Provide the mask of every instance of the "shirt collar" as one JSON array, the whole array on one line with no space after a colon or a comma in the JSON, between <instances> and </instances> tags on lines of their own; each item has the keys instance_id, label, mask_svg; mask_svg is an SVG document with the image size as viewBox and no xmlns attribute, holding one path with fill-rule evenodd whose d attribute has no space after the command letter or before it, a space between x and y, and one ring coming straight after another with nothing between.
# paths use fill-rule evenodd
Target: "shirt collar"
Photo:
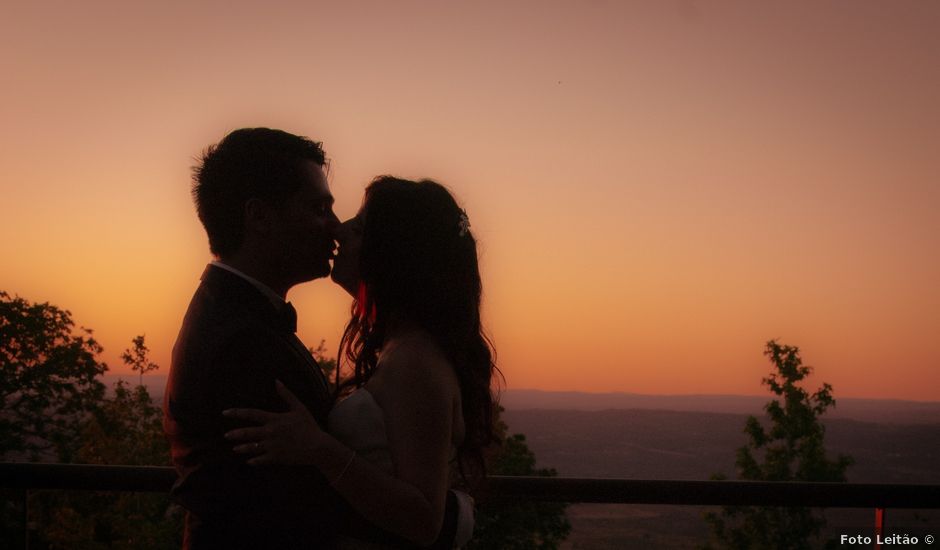
<instances>
[{"instance_id":1,"label":"shirt collar","mask_svg":"<svg viewBox=\"0 0 940 550\"><path fill-rule=\"evenodd\" d=\"M277 310L280 311L284 308L286 302L268 286L254 278L249 276L242 272L220 261L213 261L209 264L230 272L242 278L251 284L256 288L273 303Z\"/></svg>"}]
</instances>

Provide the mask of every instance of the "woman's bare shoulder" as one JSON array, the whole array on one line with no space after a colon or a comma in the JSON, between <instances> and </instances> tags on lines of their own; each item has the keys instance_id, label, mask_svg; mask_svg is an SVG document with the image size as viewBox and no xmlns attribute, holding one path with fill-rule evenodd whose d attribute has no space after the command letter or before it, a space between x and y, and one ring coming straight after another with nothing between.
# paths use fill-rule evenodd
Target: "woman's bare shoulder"
<instances>
[{"instance_id":1,"label":"woman's bare shoulder","mask_svg":"<svg viewBox=\"0 0 940 550\"><path fill-rule=\"evenodd\" d=\"M408 388L412 391L429 391L451 397L460 392L453 366L442 350L426 332L412 332L389 342L379 359L379 363L373 378L375 389Z\"/></svg>"},{"instance_id":2,"label":"woman's bare shoulder","mask_svg":"<svg viewBox=\"0 0 940 550\"><path fill-rule=\"evenodd\" d=\"M449 440L452 445L459 446L463 440L465 432L462 410L460 385L453 365L433 339L426 332L404 338L388 346L380 358L379 365L367 387L385 413L396 418L410 410L423 419L434 422L451 420L449 425L439 427L445 431L450 430Z\"/></svg>"}]
</instances>

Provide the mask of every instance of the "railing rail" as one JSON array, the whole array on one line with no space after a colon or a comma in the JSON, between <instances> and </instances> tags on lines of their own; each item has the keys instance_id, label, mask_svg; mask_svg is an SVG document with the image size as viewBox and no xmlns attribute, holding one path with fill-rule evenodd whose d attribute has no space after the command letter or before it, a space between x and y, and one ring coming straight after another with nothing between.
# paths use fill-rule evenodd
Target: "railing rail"
<instances>
[{"instance_id":1,"label":"railing rail","mask_svg":"<svg viewBox=\"0 0 940 550\"><path fill-rule=\"evenodd\" d=\"M639 480L490 476L489 491L493 498L521 498L529 500L589 503L619 503L640 504L797 506L832 508L892 508L913 509L940 508L940 485L729 481ZM33 463L0 463L0 488L31 490L45 489L147 492L167 492L177 476L170 467L141 466L113 466Z\"/></svg>"}]
</instances>

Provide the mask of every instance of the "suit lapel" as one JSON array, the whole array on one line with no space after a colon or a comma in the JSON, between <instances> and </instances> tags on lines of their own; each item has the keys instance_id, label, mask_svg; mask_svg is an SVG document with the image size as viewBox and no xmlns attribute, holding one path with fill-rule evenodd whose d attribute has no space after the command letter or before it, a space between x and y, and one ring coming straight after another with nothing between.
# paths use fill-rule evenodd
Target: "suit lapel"
<instances>
[{"instance_id":1,"label":"suit lapel","mask_svg":"<svg viewBox=\"0 0 940 550\"><path fill-rule=\"evenodd\" d=\"M286 334L286 338L294 350L303 360L307 364L310 376L315 381L314 383L326 399L329 399L330 391L326 380L319 365L299 338L294 333Z\"/></svg>"}]
</instances>

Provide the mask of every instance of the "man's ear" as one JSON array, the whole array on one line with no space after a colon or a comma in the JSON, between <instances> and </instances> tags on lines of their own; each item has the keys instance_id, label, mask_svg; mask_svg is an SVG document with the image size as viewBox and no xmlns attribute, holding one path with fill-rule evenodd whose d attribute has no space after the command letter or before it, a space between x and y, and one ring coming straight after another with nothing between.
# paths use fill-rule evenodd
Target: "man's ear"
<instances>
[{"instance_id":1,"label":"man's ear","mask_svg":"<svg viewBox=\"0 0 940 550\"><path fill-rule=\"evenodd\" d=\"M244 217L246 234L254 234L267 235L271 231L271 227L273 216L270 207L263 201L257 198L253 198L246 201L244 208Z\"/></svg>"}]
</instances>

